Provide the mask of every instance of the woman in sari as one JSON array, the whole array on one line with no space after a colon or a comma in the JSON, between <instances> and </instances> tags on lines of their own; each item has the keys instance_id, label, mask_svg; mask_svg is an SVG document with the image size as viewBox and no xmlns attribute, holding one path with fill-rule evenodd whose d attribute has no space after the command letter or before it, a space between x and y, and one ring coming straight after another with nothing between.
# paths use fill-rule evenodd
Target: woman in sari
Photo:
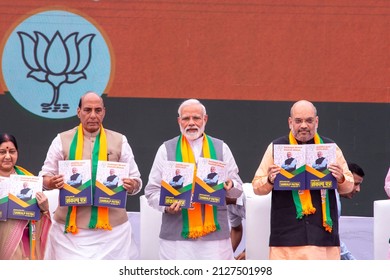
<instances>
[{"instance_id":1,"label":"woman in sari","mask_svg":"<svg viewBox=\"0 0 390 280\"><path fill-rule=\"evenodd\" d=\"M0 221L0 260L18 260L39 259L43 259L48 231L50 227L51 223L49 211L49 206L47 197L41 192L36 192L36 199L41 212L41 217L39 221L15 219L8 219L5 221ZM14 136L6 133L0 133L0 176L9 178L11 174L28 175L32 176L32 174L23 168L15 164L18 158L18 148L16 140Z\"/></svg>"}]
</instances>

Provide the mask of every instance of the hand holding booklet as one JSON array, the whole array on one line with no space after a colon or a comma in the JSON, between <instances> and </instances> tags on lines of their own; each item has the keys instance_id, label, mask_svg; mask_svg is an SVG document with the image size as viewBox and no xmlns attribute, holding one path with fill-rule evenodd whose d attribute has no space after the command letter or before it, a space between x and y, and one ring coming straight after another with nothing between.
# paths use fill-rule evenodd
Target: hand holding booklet
<instances>
[{"instance_id":1,"label":"hand holding booklet","mask_svg":"<svg viewBox=\"0 0 390 280\"><path fill-rule=\"evenodd\" d=\"M191 208L192 190L194 175L195 165L192 163L188 163L171 161L167 161L163 171L161 185L160 198L159 205L164 206L169 206L176 202L180 202L182 208Z\"/></svg>"},{"instance_id":2,"label":"hand holding booklet","mask_svg":"<svg viewBox=\"0 0 390 280\"><path fill-rule=\"evenodd\" d=\"M226 204L226 192L224 188L224 183L227 179L226 172L226 164L221 161L205 158L199 158L197 166L197 172L196 176L195 183L194 193L192 201L207 204L218 206L222 206Z\"/></svg>"},{"instance_id":3,"label":"hand holding booklet","mask_svg":"<svg viewBox=\"0 0 390 280\"><path fill-rule=\"evenodd\" d=\"M308 189L312 190L327 189L337 189L337 180L331 173L328 168L328 165L336 162L336 144L332 143L327 144L290 145L284 145L274 144L274 163L282 168L281 169L280 173L276 176L274 184L274 190L301 190Z\"/></svg>"}]
</instances>

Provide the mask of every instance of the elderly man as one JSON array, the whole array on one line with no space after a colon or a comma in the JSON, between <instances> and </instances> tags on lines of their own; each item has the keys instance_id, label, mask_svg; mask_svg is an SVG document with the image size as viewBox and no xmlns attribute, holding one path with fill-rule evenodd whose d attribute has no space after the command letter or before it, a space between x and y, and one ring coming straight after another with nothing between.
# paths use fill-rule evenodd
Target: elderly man
<instances>
[{"instance_id":1,"label":"elderly man","mask_svg":"<svg viewBox=\"0 0 390 280\"><path fill-rule=\"evenodd\" d=\"M303 145L308 144L333 143L332 140L317 133L319 118L315 107L310 101L302 100L297 102L292 106L288 120L290 133L277 139L270 143L257 170L252 183L255 194L264 195L272 192L271 207L271 222L269 246L270 246L269 259L340 259L340 247L337 205L335 190L307 190L277 191L273 189L275 177L280 171L280 167L274 164L273 155L273 144L280 144ZM340 194L348 193L352 191L354 181L351 173L348 168L347 163L338 145L336 151L336 163L329 164L328 168L337 181L337 189Z\"/></svg>"},{"instance_id":2,"label":"elderly man","mask_svg":"<svg viewBox=\"0 0 390 280\"><path fill-rule=\"evenodd\" d=\"M140 191L142 184L139 171L131 148L125 136L119 133L103 128L102 124L106 111L102 98L94 92L88 92L81 97L77 111L77 115L80 120L80 124L74 128L58 134L50 146L40 174L43 178L44 186L46 190L61 189L64 185L63 174L58 174L58 160L91 160L93 168L92 173L92 188L96 180L97 161L108 161L127 162L130 168L128 176L123 179L123 186L129 195L134 195ZM126 208L113 208L90 206L70 207L60 206L55 210L54 222L50 231L46 259L138 259L138 252L132 238L132 229L127 217Z\"/></svg>"},{"instance_id":3,"label":"elderly man","mask_svg":"<svg viewBox=\"0 0 390 280\"><path fill-rule=\"evenodd\" d=\"M198 100L190 99L183 102L178 109L178 123L181 131L180 135L163 143L158 150L150 172L148 184L145 188L145 195L150 205L163 213L160 235L160 258L180 260L185 259L234 259L230 238L230 233L226 206L215 206L197 203L193 203L193 209L182 209L178 202L166 207L159 205L159 200L163 170L167 161L189 162L196 163L200 157L210 158L226 162L227 179L224 185L227 197L238 198L242 192L242 182L238 174L238 168L229 147L221 140L208 136L204 132L208 118L205 107Z\"/></svg>"}]
</instances>

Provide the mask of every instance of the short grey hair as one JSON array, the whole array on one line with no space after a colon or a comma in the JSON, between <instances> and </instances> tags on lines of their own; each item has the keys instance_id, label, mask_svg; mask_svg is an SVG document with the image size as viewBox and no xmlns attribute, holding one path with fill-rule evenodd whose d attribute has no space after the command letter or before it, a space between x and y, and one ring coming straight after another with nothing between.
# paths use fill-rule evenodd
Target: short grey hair
<instances>
[{"instance_id":1,"label":"short grey hair","mask_svg":"<svg viewBox=\"0 0 390 280\"><path fill-rule=\"evenodd\" d=\"M198 100L196 99L188 99L181 103L181 104L178 109L178 113L179 117L181 116L181 112L183 108L183 107L191 105L200 105L202 109L203 113L203 115L207 115L205 106Z\"/></svg>"}]
</instances>

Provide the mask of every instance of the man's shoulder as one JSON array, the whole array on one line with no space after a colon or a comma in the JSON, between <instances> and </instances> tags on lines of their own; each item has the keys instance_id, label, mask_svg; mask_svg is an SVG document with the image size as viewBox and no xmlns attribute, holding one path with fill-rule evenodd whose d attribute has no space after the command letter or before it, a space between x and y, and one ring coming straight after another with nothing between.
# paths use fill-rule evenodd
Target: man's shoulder
<instances>
[{"instance_id":1,"label":"man's shoulder","mask_svg":"<svg viewBox=\"0 0 390 280\"><path fill-rule=\"evenodd\" d=\"M215 141L225 142L223 140L209 135L207 136L211 138L209 139L211 139Z\"/></svg>"},{"instance_id":2,"label":"man's shoulder","mask_svg":"<svg viewBox=\"0 0 390 280\"><path fill-rule=\"evenodd\" d=\"M288 135L284 135L286 136L282 136L277 138L272 141L273 144L289 144L289 140Z\"/></svg>"},{"instance_id":3,"label":"man's shoulder","mask_svg":"<svg viewBox=\"0 0 390 280\"><path fill-rule=\"evenodd\" d=\"M321 139L323 140L323 143L334 143L336 142L332 139L327 137L325 137L321 135Z\"/></svg>"},{"instance_id":4,"label":"man's shoulder","mask_svg":"<svg viewBox=\"0 0 390 280\"><path fill-rule=\"evenodd\" d=\"M77 127L74 127L70 129L59 133L61 136L70 135L72 135L76 133L77 129Z\"/></svg>"},{"instance_id":5,"label":"man's shoulder","mask_svg":"<svg viewBox=\"0 0 390 280\"><path fill-rule=\"evenodd\" d=\"M179 136L176 136L172 138L165 141L164 142L165 145L169 143L175 142L175 144L178 140Z\"/></svg>"},{"instance_id":6,"label":"man's shoulder","mask_svg":"<svg viewBox=\"0 0 390 280\"><path fill-rule=\"evenodd\" d=\"M106 134L110 134L114 136L123 136L123 134L119 132L109 129L104 128L104 130Z\"/></svg>"}]
</instances>

